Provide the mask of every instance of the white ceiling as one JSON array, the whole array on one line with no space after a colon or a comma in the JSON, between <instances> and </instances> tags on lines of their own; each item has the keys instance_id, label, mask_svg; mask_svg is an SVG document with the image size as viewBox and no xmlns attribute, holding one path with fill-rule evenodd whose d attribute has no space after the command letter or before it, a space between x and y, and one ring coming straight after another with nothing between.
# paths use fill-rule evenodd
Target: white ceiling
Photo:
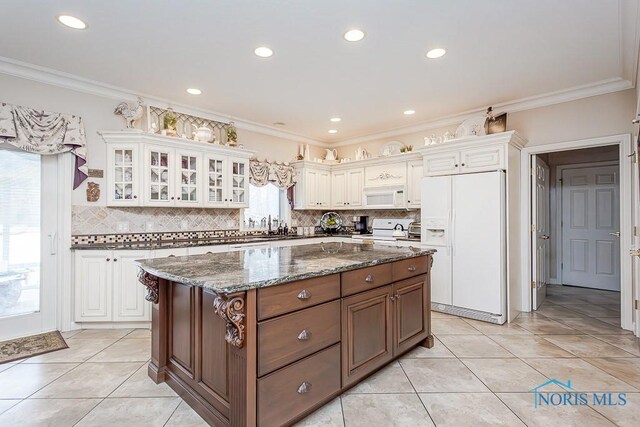
<instances>
[{"instance_id":1,"label":"white ceiling","mask_svg":"<svg viewBox=\"0 0 640 427\"><path fill-rule=\"evenodd\" d=\"M342 141L434 120L444 116L614 78L631 79L624 65L637 57L624 46L636 47L635 42L623 39L636 31L621 31L625 18L621 7L631 0L484 0L350 0L237 0L233 1L81 0L43 2L39 0L3 0L0 16L0 55L173 101L271 126L275 122L286 122L285 130L326 142ZM84 19L90 27L84 31L74 31L61 26L54 17L64 12ZM341 35L351 27L363 28L368 36L360 43L347 43ZM276 52L272 58L262 59L252 54L255 47L266 44ZM423 56L432 47L446 47L448 55L433 61ZM187 87L200 88L204 93L197 97L185 93ZM418 112L409 118L401 113L410 107ZM329 118L336 115L344 119L338 124L329 123ZM336 135L326 133L331 128L339 129Z\"/></svg>"}]
</instances>

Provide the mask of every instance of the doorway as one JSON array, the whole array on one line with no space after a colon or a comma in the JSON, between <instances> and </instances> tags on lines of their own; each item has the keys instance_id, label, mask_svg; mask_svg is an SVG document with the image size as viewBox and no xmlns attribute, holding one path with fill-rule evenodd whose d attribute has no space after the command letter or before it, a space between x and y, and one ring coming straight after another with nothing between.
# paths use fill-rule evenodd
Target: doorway
<instances>
[{"instance_id":1,"label":"doorway","mask_svg":"<svg viewBox=\"0 0 640 427\"><path fill-rule=\"evenodd\" d=\"M56 156L46 156L0 147L0 233L0 341L56 329L58 263L57 259L58 245L58 162Z\"/></svg>"},{"instance_id":2,"label":"doorway","mask_svg":"<svg viewBox=\"0 0 640 427\"><path fill-rule=\"evenodd\" d=\"M523 284L527 289L523 296L523 311L549 311L545 306L562 305L551 311L561 312L573 308L588 316L601 317L626 329L635 331L633 297L637 282L632 273L632 257L627 255L636 243L632 225L637 209L638 185L636 169L632 157L635 150L629 134L561 143L522 149L522 162L531 166L522 173L523 215L522 239L523 243ZM576 307L568 307L573 301Z\"/></svg>"}]
</instances>

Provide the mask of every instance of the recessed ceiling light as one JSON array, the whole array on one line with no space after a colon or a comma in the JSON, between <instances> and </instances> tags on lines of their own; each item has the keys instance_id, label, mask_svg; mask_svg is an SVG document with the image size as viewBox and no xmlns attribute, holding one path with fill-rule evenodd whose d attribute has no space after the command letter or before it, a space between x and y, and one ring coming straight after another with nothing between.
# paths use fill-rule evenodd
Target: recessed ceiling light
<instances>
[{"instance_id":1,"label":"recessed ceiling light","mask_svg":"<svg viewBox=\"0 0 640 427\"><path fill-rule=\"evenodd\" d=\"M336 134L338 131L336 129L332 129L327 132L331 134Z\"/></svg>"},{"instance_id":2,"label":"recessed ceiling light","mask_svg":"<svg viewBox=\"0 0 640 427\"><path fill-rule=\"evenodd\" d=\"M87 28L87 24L80 19L73 16L67 15L59 15L57 18L60 23L70 28L82 30Z\"/></svg>"},{"instance_id":3,"label":"recessed ceiling light","mask_svg":"<svg viewBox=\"0 0 640 427\"><path fill-rule=\"evenodd\" d=\"M339 117L334 117L330 118L330 121L333 122L340 122L341 120L341 118Z\"/></svg>"},{"instance_id":4,"label":"recessed ceiling light","mask_svg":"<svg viewBox=\"0 0 640 427\"><path fill-rule=\"evenodd\" d=\"M430 50L426 53L427 58L434 59L441 57L445 55L447 51L443 48L435 48Z\"/></svg>"},{"instance_id":5,"label":"recessed ceiling light","mask_svg":"<svg viewBox=\"0 0 640 427\"><path fill-rule=\"evenodd\" d=\"M254 52L257 56L264 58L267 58L272 56L274 52L273 51L273 50L267 47L263 46L262 46L255 49Z\"/></svg>"},{"instance_id":6,"label":"recessed ceiling light","mask_svg":"<svg viewBox=\"0 0 640 427\"><path fill-rule=\"evenodd\" d=\"M186 91L190 94L195 95L199 95L203 92L199 89L195 88L189 88Z\"/></svg>"},{"instance_id":7,"label":"recessed ceiling light","mask_svg":"<svg viewBox=\"0 0 640 427\"><path fill-rule=\"evenodd\" d=\"M280 126L278 127L284 126L287 124L283 122L274 122L273 125L276 126Z\"/></svg>"},{"instance_id":8,"label":"recessed ceiling light","mask_svg":"<svg viewBox=\"0 0 640 427\"><path fill-rule=\"evenodd\" d=\"M405 115L411 115L415 114L415 110L409 109L410 110L406 110L402 113Z\"/></svg>"},{"instance_id":9,"label":"recessed ceiling light","mask_svg":"<svg viewBox=\"0 0 640 427\"><path fill-rule=\"evenodd\" d=\"M344 34L344 38L348 41L352 42L356 42L361 40L365 37L365 33L362 30L358 29L351 29Z\"/></svg>"}]
</instances>

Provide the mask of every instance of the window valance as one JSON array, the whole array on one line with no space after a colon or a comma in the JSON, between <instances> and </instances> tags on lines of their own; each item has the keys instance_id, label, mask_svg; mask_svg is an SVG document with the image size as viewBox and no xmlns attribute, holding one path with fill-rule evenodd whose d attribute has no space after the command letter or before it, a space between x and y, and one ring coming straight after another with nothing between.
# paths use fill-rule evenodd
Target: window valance
<instances>
[{"instance_id":1,"label":"window valance","mask_svg":"<svg viewBox=\"0 0 640 427\"><path fill-rule=\"evenodd\" d=\"M76 170L74 178L74 190L87 178L86 155L86 140L82 118L77 116L58 113L53 113L5 103L0 103L0 144L6 143L22 150L44 155L54 155L69 152L74 153L76 160Z\"/></svg>"},{"instance_id":2,"label":"window valance","mask_svg":"<svg viewBox=\"0 0 640 427\"><path fill-rule=\"evenodd\" d=\"M266 160L262 161L254 158L250 160L250 176L249 174L250 183L260 187L272 183L277 187L283 189L287 189L295 184L295 174L293 166L292 166L285 162L270 162Z\"/></svg>"}]
</instances>

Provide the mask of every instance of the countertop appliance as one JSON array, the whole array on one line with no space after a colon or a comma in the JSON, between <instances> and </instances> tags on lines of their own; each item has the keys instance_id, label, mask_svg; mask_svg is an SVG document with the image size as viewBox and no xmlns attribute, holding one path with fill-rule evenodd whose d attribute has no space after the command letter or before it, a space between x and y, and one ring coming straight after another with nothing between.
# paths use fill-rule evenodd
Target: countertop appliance
<instances>
[{"instance_id":1,"label":"countertop appliance","mask_svg":"<svg viewBox=\"0 0 640 427\"><path fill-rule=\"evenodd\" d=\"M432 306L434 310L499 324L505 323L507 314L506 275L506 218L505 171L492 172L432 177L424 177L422 183L422 200L430 200L422 207L422 246L438 249L434 256L434 266L432 270Z\"/></svg>"},{"instance_id":2,"label":"countertop appliance","mask_svg":"<svg viewBox=\"0 0 640 427\"><path fill-rule=\"evenodd\" d=\"M413 222L409 225L408 232L408 237L411 238L420 238L421 236L421 230L422 230L420 222Z\"/></svg>"},{"instance_id":3,"label":"countertop appliance","mask_svg":"<svg viewBox=\"0 0 640 427\"><path fill-rule=\"evenodd\" d=\"M354 225L354 228L355 234L369 234L368 227L368 216L353 216L351 219Z\"/></svg>"},{"instance_id":4,"label":"countertop appliance","mask_svg":"<svg viewBox=\"0 0 640 427\"><path fill-rule=\"evenodd\" d=\"M409 226L414 220L410 219L378 218L372 220L372 234L366 235L353 235L352 239L357 241L361 240L373 241L374 243L389 242L395 242L400 237L406 238ZM396 227L400 228L403 236L394 236L394 231L397 235Z\"/></svg>"}]
</instances>

